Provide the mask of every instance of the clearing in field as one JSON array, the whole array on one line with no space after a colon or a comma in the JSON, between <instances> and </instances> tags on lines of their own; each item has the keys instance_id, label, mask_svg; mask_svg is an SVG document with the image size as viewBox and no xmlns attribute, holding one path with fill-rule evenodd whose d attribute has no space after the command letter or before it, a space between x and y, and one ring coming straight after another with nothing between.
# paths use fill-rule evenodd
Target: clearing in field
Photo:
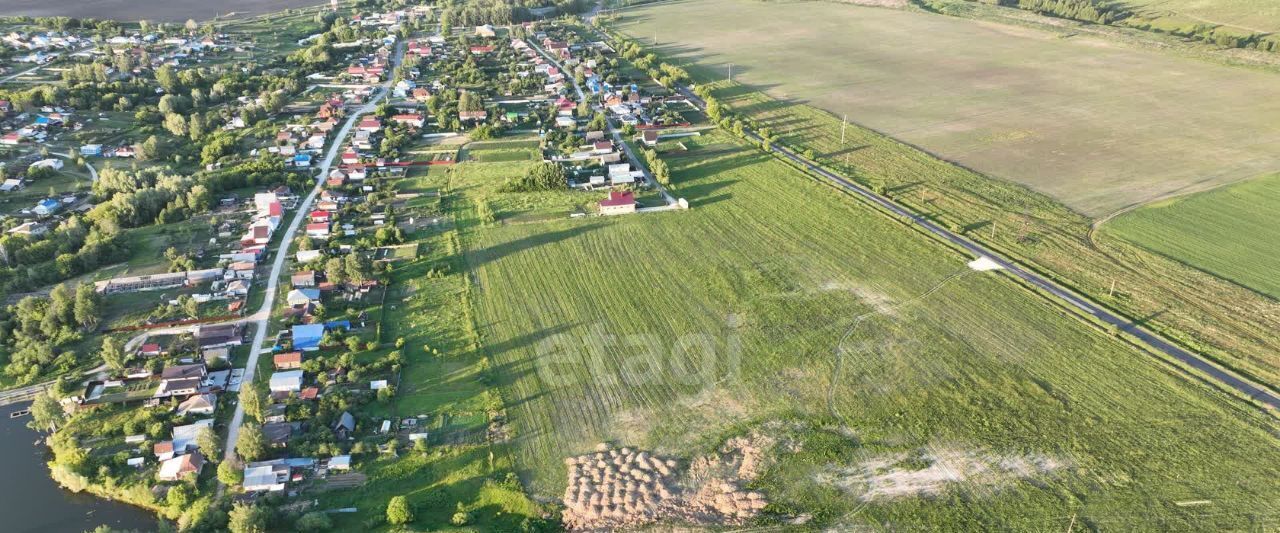
<instances>
[{"instance_id":1,"label":"clearing in field","mask_svg":"<svg viewBox=\"0 0 1280 533\"><path fill-rule=\"evenodd\" d=\"M1280 221L1276 213L1276 206L1280 205L1280 176L1270 176L1162 203L1148 205L1119 216L1103 225L1103 232L1242 285L1280 300Z\"/></svg>"},{"instance_id":2,"label":"clearing in field","mask_svg":"<svg viewBox=\"0 0 1280 533\"><path fill-rule=\"evenodd\" d=\"M1280 458L1266 429L1272 424L1066 315L994 273L972 271L964 258L737 141L715 132L683 141L695 157L671 158L674 194L691 199L690 211L508 224L525 210L550 211L574 201L559 192L529 196L496 191L502 176L519 170L510 163L465 162L451 171L467 262L475 278L476 322L510 416L511 449L522 477L538 496L559 498L566 486L565 457L590 452L602 440L688 461L718 448L730 437L747 436L775 443L756 464L756 485L782 513L812 513L821 524L899 529L1064 529L1073 512L1096 527L1196 529L1247 527L1249 517L1277 512L1275 477ZM1173 501L1213 499L1214 513L1178 509ZM477 223L475 202L489 203L499 221Z\"/></svg>"},{"instance_id":3,"label":"clearing in field","mask_svg":"<svg viewBox=\"0 0 1280 533\"><path fill-rule=\"evenodd\" d=\"M823 2L748 2L733 0L664 2L621 12L620 29L647 44L657 35L660 54L708 67L722 77L732 62L735 79L766 89L772 96L811 104L984 173L1023 184L1054 197L1086 215L1097 216L1168 195L1280 170L1280 76L1129 48L1090 37L1060 38L1059 34L924 13Z\"/></svg>"}]
</instances>

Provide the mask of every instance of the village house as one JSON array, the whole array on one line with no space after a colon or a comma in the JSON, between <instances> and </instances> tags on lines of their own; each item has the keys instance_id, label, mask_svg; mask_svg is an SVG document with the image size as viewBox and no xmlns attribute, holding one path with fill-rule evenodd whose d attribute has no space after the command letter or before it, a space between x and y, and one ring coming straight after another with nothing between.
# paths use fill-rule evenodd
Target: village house
<instances>
[{"instance_id":1,"label":"village house","mask_svg":"<svg viewBox=\"0 0 1280 533\"><path fill-rule=\"evenodd\" d=\"M179 404L177 409L177 413L182 416L201 414L206 415L212 415L216 409L217 403L217 395L206 393L204 394L196 394Z\"/></svg>"},{"instance_id":2,"label":"village house","mask_svg":"<svg viewBox=\"0 0 1280 533\"><path fill-rule=\"evenodd\" d=\"M425 124L425 120L423 116L419 114L399 114L392 116L391 120L399 124L408 125L415 128L421 128Z\"/></svg>"},{"instance_id":3,"label":"village house","mask_svg":"<svg viewBox=\"0 0 1280 533\"><path fill-rule=\"evenodd\" d=\"M182 455L195 450L199 433L205 428L212 428L214 420L211 418L197 421L191 424L173 427L171 434L172 447L174 455Z\"/></svg>"},{"instance_id":4,"label":"village house","mask_svg":"<svg viewBox=\"0 0 1280 533\"><path fill-rule=\"evenodd\" d=\"M161 374L161 385L153 395L157 398L163 398L196 394L199 390L207 374L207 369L203 363L173 366L165 368Z\"/></svg>"},{"instance_id":5,"label":"village house","mask_svg":"<svg viewBox=\"0 0 1280 533\"><path fill-rule=\"evenodd\" d=\"M286 297L287 303L291 306L301 306L319 302L321 295L319 290L314 288L303 288L301 289L294 289L290 290Z\"/></svg>"},{"instance_id":6,"label":"village house","mask_svg":"<svg viewBox=\"0 0 1280 533\"><path fill-rule=\"evenodd\" d=\"M197 451L192 453L171 458L162 462L159 470L157 474L157 479L161 481L176 481L184 479L197 477L201 471L205 463L204 456Z\"/></svg>"},{"instance_id":7,"label":"village house","mask_svg":"<svg viewBox=\"0 0 1280 533\"><path fill-rule=\"evenodd\" d=\"M333 429L335 436L338 440L345 440L351 438L355 432L356 426L355 417L345 410L334 424Z\"/></svg>"},{"instance_id":8,"label":"village house","mask_svg":"<svg viewBox=\"0 0 1280 533\"><path fill-rule=\"evenodd\" d=\"M273 355L273 362L276 370L291 370L300 368L303 360L303 353L294 351L296 352L291 352L281 353Z\"/></svg>"},{"instance_id":9,"label":"village house","mask_svg":"<svg viewBox=\"0 0 1280 533\"><path fill-rule=\"evenodd\" d=\"M486 110L477 110L475 111L459 111L459 120L464 122L479 121L483 121L487 119L488 115Z\"/></svg>"},{"instance_id":10,"label":"village house","mask_svg":"<svg viewBox=\"0 0 1280 533\"><path fill-rule=\"evenodd\" d=\"M277 372L272 375L269 380L269 390L273 393L297 393L301 388L303 380L303 370L290 370L292 371Z\"/></svg>"},{"instance_id":11,"label":"village house","mask_svg":"<svg viewBox=\"0 0 1280 533\"><path fill-rule=\"evenodd\" d=\"M275 422L271 423L267 423L262 426L262 432L268 443L271 447L278 448L283 448L287 446L288 441L292 435L294 430L294 424L287 422Z\"/></svg>"},{"instance_id":12,"label":"village house","mask_svg":"<svg viewBox=\"0 0 1280 533\"><path fill-rule=\"evenodd\" d=\"M263 492L283 491L290 476L290 467L284 463L268 464L254 463L245 467L242 486L246 492Z\"/></svg>"},{"instance_id":13,"label":"village house","mask_svg":"<svg viewBox=\"0 0 1280 533\"><path fill-rule=\"evenodd\" d=\"M238 279L230 281L223 290L222 295L230 297L243 297L248 295L250 288L250 283L248 280Z\"/></svg>"},{"instance_id":14,"label":"village house","mask_svg":"<svg viewBox=\"0 0 1280 533\"><path fill-rule=\"evenodd\" d=\"M173 443L170 439L165 441L158 442L153 445L153 453L159 461L165 461L175 456L173 447Z\"/></svg>"},{"instance_id":15,"label":"village house","mask_svg":"<svg viewBox=\"0 0 1280 533\"><path fill-rule=\"evenodd\" d=\"M252 279L256 268L255 263L243 261L238 261L228 265L224 275L224 279Z\"/></svg>"},{"instance_id":16,"label":"village house","mask_svg":"<svg viewBox=\"0 0 1280 533\"><path fill-rule=\"evenodd\" d=\"M161 345L156 343L147 343L141 345L137 351L137 355L149 357L166 355L167 353Z\"/></svg>"},{"instance_id":17,"label":"village house","mask_svg":"<svg viewBox=\"0 0 1280 533\"><path fill-rule=\"evenodd\" d=\"M627 214L636 212L636 205L633 192L628 191L610 191L608 198L599 202L600 215L616 215Z\"/></svg>"},{"instance_id":18,"label":"village house","mask_svg":"<svg viewBox=\"0 0 1280 533\"><path fill-rule=\"evenodd\" d=\"M315 271L309 270L303 270L295 273L291 275L291 285L295 288L308 288L316 286L316 275Z\"/></svg>"},{"instance_id":19,"label":"village house","mask_svg":"<svg viewBox=\"0 0 1280 533\"><path fill-rule=\"evenodd\" d=\"M310 351L318 350L324 333L324 324L306 324L304 325L296 325L292 327L291 332L294 350Z\"/></svg>"},{"instance_id":20,"label":"village house","mask_svg":"<svg viewBox=\"0 0 1280 533\"><path fill-rule=\"evenodd\" d=\"M326 239L330 236L330 224L326 223L310 223L306 225L305 231L307 236L315 238Z\"/></svg>"},{"instance_id":21,"label":"village house","mask_svg":"<svg viewBox=\"0 0 1280 533\"><path fill-rule=\"evenodd\" d=\"M243 341L243 336L240 325L234 324L224 324L222 325L206 325L198 327L196 335L198 344L201 349L205 349L228 346L239 346Z\"/></svg>"},{"instance_id":22,"label":"village house","mask_svg":"<svg viewBox=\"0 0 1280 533\"><path fill-rule=\"evenodd\" d=\"M48 231L48 227L42 223L36 222L26 222L7 231L7 233L15 235L30 236L40 236L46 234Z\"/></svg>"}]
</instances>

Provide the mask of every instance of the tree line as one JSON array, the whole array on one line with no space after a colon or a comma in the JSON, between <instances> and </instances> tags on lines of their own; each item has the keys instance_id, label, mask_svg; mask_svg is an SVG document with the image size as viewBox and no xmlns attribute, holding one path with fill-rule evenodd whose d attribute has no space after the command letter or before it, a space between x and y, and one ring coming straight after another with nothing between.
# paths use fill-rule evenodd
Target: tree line
<instances>
[{"instance_id":1,"label":"tree line","mask_svg":"<svg viewBox=\"0 0 1280 533\"><path fill-rule=\"evenodd\" d=\"M1031 11L1042 15L1098 24L1124 26L1142 30L1169 34L1210 44L1231 48L1255 49L1272 52L1280 52L1280 36L1254 32L1208 23L1191 24L1172 29L1152 23L1160 19L1158 15L1153 17L1136 12L1123 2L1111 0L968 0ZM916 0L917 4L928 9L933 9L928 0Z\"/></svg>"}]
</instances>

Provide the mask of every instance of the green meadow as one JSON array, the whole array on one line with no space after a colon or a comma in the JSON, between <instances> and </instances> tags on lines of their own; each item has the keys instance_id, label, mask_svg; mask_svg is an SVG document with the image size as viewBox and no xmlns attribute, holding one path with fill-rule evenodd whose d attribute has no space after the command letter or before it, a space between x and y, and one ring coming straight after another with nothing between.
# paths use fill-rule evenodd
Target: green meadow
<instances>
[{"instance_id":1,"label":"green meadow","mask_svg":"<svg viewBox=\"0 0 1280 533\"><path fill-rule=\"evenodd\" d=\"M488 358L509 419L506 448L533 497L557 498L565 483L563 459L607 440L687 459L715 448L727 437L778 426L814 428L794 435L799 447L777 455L756 484L770 495L774 513L814 515L817 525L931 529L1065 529L1075 515L1078 526L1111 529L1245 529L1277 512L1280 453L1274 446L1274 422L1072 317L996 273L971 273L964 257L752 148L714 132L684 142L689 151L670 158L675 194L690 199L690 211L598 218L541 217L538 222L510 222L526 212L555 213L583 202L582 193L503 193L496 190L514 163L465 163L450 170L449 187L469 273L479 345ZM913 452L960 458L954 478L927 491L888 498L875 497L876 484L856 476L884 459ZM991 462L1032 466L1014 475L990 477L973 470ZM475 213L478 200L497 211L497 221L483 224ZM1210 500L1209 509L1183 503Z\"/></svg>"},{"instance_id":2,"label":"green meadow","mask_svg":"<svg viewBox=\"0 0 1280 533\"><path fill-rule=\"evenodd\" d=\"M1214 190L1143 207L1121 215L1103 225L1103 234L1126 240L1144 248L1237 283L1273 298L1280 298L1280 223L1275 211L1280 204L1280 176L1270 176Z\"/></svg>"}]
</instances>

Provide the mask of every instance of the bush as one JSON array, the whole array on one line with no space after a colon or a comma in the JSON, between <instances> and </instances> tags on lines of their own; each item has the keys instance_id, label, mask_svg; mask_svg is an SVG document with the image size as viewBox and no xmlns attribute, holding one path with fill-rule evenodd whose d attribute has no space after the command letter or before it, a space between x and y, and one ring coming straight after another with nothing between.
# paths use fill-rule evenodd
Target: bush
<instances>
[{"instance_id":1,"label":"bush","mask_svg":"<svg viewBox=\"0 0 1280 533\"><path fill-rule=\"evenodd\" d=\"M386 511L387 522L394 525L403 525L412 522L414 518L412 509L407 500L404 496L395 496L389 502Z\"/></svg>"},{"instance_id":2,"label":"bush","mask_svg":"<svg viewBox=\"0 0 1280 533\"><path fill-rule=\"evenodd\" d=\"M300 532L319 530L326 530L333 527L332 521L328 515L323 512L316 511L305 514L295 522L295 529Z\"/></svg>"}]
</instances>

